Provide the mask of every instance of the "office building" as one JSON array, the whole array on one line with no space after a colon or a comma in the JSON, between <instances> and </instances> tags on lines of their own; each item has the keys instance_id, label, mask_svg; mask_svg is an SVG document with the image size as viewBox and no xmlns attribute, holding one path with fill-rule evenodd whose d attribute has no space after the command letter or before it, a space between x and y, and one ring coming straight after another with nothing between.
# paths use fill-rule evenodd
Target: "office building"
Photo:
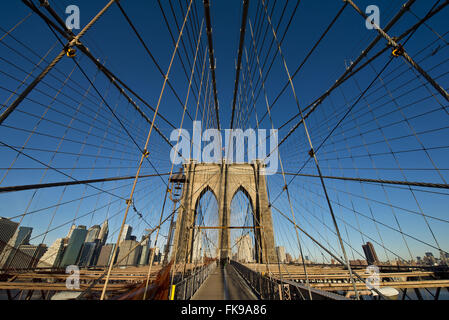
<instances>
[{"instance_id":1,"label":"office building","mask_svg":"<svg viewBox=\"0 0 449 320\"><path fill-rule=\"evenodd\" d=\"M97 247L97 242L84 242L83 246L81 250L78 262L78 266L81 267L85 267L90 266L92 265L92 261L94 257L95 251Z\"/></svg>"},{"instance_id":2,"label":"office building","mask_svg":"<svg viewBox=\"0 0 449 320\"><path fill-rule=\"evenodd\" d=\"M74 224L71 226L66 238L70 239L71 236L74 229L76 229L76 225Z\"/></svg>"},{"instance_id":3,"label":"office building","mask_svg":"<svg viewBox=\"0 0 449 320\"><path fill-rule=\"evenodd\" d=\"M18 228L19 224L8 219L3 217L0 217L0 255L2 254L3 250L15 233L17 228Z\"/></svg>"},{"instance_id":4,"label":"office building","mask_svg":"<svg viewBox=\"0 0 449 320\"><path fill-rule=\"evenodd\" d=\"M9 264L8 269L21 270L31 269L36 267L39 261L43 255L47 250L47 246L45 244L41 244L37 246L33 245L20 245L15 253L11 258L11 260Z\"/></svg>"},{"instance_id":5,"label":"office building","mask_svg":"<svg viewBox=\"0 0 449 320\"><path fill-rule=\"evenodd\" d=\"M158 247L153 248L156 250L154 250L155 254L155 261L158 261L159 263L161 256L160 248Z\"/></svg>"},{"instance_id":6,"label":"office building","mask_svg":"<svg viewBox=\"0 0 449 320\"><path fill-rule=\"evenodd\" d=\"M153 255L153 263L156 262L161 262L161 259L162 255L159 248L157 247L152 247L154 248L150 248L149 257L149 263L151 262L151 258Z\"/></svg>"},{"instance_id":7,"label":"office building","mask_svg":"<svg viewBox=\"0 0 449 320\"><path fill-rule=\"evenodd\" d=\"M141 252L141 247L136 240L124 240L120 243L119 247L119 251L118 255L117 260L119 266L135 266L138 264Z\"/></svg>"},{"instance_id":8,"label":"office building","mask_svg":"<svg viewBox=\"0 0 449 320\"><path fill-rule=\"evenodd\" d=\"M279 247L276 247L276 253L280 264L281 263L286 263L286 256L285 247L281 246L277 246Z\"/></svg>"},{"instance_id":9,"label":"office building","mask_svg":"<svg viewBox=\"0 0 449 320\"><path fill-rule=\"evenodd\" d=\"M148 264L152 263L152 262L154 263L157 259L157 257L155 253L155 248L150 248L149 251Z\"/></svg>"},{"instance_id":10,"label":"office building","mask_svg":"<svg viewBox=\"0 0 449 320\"><path fill-rule=\"evenodd\" d=\"M164 253L163 262L166 263L168 262L169 257L171 248L173 244L174 234L174 233L176 229L176 221L172 221L174 222L170 224L169 231L167 242L164 246Z\"/></svg>"},{"instance_id":11,"label":"office building","mask_svg":"<svg viewBox=\"0 0 449 320\"><path fill-rule=\"evenodd\" d=\"M148 265L149 261L150 245L151 241L148 239L146 239L142 242L141 247L141 254L138 265Z\"/></svg>"},{"instance_id":12,"label":"office building","mask_svg":"<svg viewBox=\"0 0 449 320\"><path fill-rule=\"evenodd\" d=\"M100 253L102 248L104 245L104 244L101 239L95 239L95 241L94 241L96 245L95 248L90 264L91 266L95 266L96 265L99 258Z\"/></svg>"},{"instance_id":13,"label":"office building","mask_svg":"<svg viewBox=\"0 0 449 320\"><path fill-rule=\"evenodd\" d=\"M100 241L101 245L104 245L106 243L109 231L108 224L108 220L106 220L102 225L99 233L98 238Z\"/></svg>"},{"instance_id":14,"label":"office building","mask_svg":"<svg viewBox=\"0 0 449 320\"><path fill-rule=\"evenodd\" d=\"M80 226L72 230L70 239L69 240L62 259L60 267L64 268L70 265L76 265L82 248L87 235L87 231L85 226Z\"/></svg>"},{"instance_id":15,"label":"office building","mask_svg":"<svg viewBox=\"0 0 449 320\"><path fill-rule=\"evenodd\" d=\"M23 226L19 227L15 234L15 235L11 238L15 240L14 245L15 246L21 245L24 244L29 244L29 243L33 229L32 227L21 227Z\"/></svg>"},{"instance_id":16,"label":"office building","mask_svg":"<svg viewBox=\"0 0 449 320\"><path fill-rule=\"evenodd\" d=\"M367 242L366 245L362 245L363 250L365 254L366 260L368 264L368 265L372 265L379 264L379 261L377 255L373 246L371 242Z\"/></svg>"},{"instance_id":17,"label":"office building","mask_svg":"<svg viewBox=\"0 0 449 320\"><path fill-rule=\"evenodd\" d=\"M111 260L111 259L115 245L116 244L106 244L101 247L98 259L97 260L96 266L100 267L104 267L108 266Z\"/></svg>"},{"instance_id":18,"label":"office building","mask_svg":"<svg viewBox=\"0 0 449 320\"><path fill-rule=\"evenodd\" d=\"M20 245L25 245L29 244L30 239L33 228L27 227L19 227L14 234L0 255L0 269L7 269L10 262L12 258L18 249Z\"/></svg>"},{"instance_id":19,"label":"office building","mask_svg":"<svg viewBox=\"0 0 449 320\"><path fill-rule=\"evenodd\" d=\"M64 251L64 242L65 238L58 238L60 239L56 239L41 258L37 265L38 268L58 268L62 258Z\"/></svg>"},{"instance_id":20,"label":"office building","mask_svg":"<svg viewBox=\"0 0 449 320\"><path fill-rule=\"evenodd\" d=\"M99 225L95 225L91 227L88 230L85 242L93 242L97 239L98 239L99 234L101 229Z\"/></svg>"},{"instance_id":21,"label":"office building","mask_svg":"<svg viewBox=\"0 0 449 320\"><path fill-rule=\"evenodd\" d=\"M123 241L127 240L131 240L130 239L132 232L132 227L129 225L125 224L123 228L122 235L121 233L120 240L120 244Z\"/></svg>"}]
</instances>

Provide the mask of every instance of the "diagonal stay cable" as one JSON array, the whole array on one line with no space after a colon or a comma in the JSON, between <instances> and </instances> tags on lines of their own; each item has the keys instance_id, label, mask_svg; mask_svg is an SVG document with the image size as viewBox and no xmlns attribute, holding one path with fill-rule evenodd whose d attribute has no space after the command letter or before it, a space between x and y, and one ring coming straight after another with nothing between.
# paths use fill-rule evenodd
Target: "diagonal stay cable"
<instances>
[{"instance_id":1,"label":"diagonal stay cable","mask_svg":"<svg viewBox=\"0 0 449 320\"><path fill-rule=\"evenodd\" d=\"M362 60L373 48L380 40L381 36L379 35L372 41L360 55L335 82L328 90L313 102L304 108L304 111L308 111L304 118L307 119L323 102L332 92L344 82L357 73L354 69ZM410 0L402 6L400 11L393 17L387 25L384 30L386 31L392 28L402 16L411 6L416 0ZM283 139L280 143L281 144L302 124L303 120L301 118ZM286 122L288 123L300 116L300 113L298 113ZM430 16L426 16L426 18L430 18ZM361 70L360 67L357 72Z\"/></svg>"},{"instance_id":2,"label":"diagonal stay cable","mask_svg":"<svg viewBox=\"0 0 449 320\"><path fill-rule=\"evenodd\" d=\"M392 55L383 68L378 72L376 76L366 89L362 92L358 98L342 117L321 143L315 150L311 149L311 153L316 154L319 150L324 144L332 135L335 131L345 119L351 112L354 108L366 94L369 90L380 77L387 68L394 58ZM408 34L408 38L404 41L403 46L410 40L417 30L417 28L415 28ZM299 174L306 165L310 161L311 157L306 160L306 161L302 167L298 170L296 174ZM411 0L407 4L402 7L401 12L405 7L410 6L415 2ZM432 8L427 16L427 18L439 1L432 6ZM394 17L393 19L384 30L388 30L388 28L395 19ZM313 111L315 110L315 106L307 113L306 117ZM290 181L288 185L294 180L297 176L294 176ZM281 191L274 201L276 201L282 193ZM305 122L305 119L301 119L301 120L298 124ZM345 73L353 67L352 64Z\"/></svg>"},{"instance_id":3,"label":"diagonal stay cable","mask_svg":"<svg viewBox=\"0 0 449 320\"><path fill-rule=\"evenodd\" d=\"M160 174L156 168L153 164L148 157L149 152L147 150L149 140L147 144L144 149L141 148L135 139L131 134L124 123L122 121L117 115L115 111L111 107L104 97L97 88L84 70L78 62L76 57L71 58L75 64L83 75L87 80L91 86L95 91L109 110L116 119L122 128L132 141L141 153L143 157L142 159L146 159L147 161L157 174ZM53 34L64 47L64 45L61 40L53 29L53 27L46 21L45 21ZM153 128L157 112L155 112L153 120L151 122L150 133ZM164 179L160 176L161 181L167 186L167 184ZM164 83L167 81L167 77ZM160 100L158 106L159 108Z\"/></svg>"},{"instance_id":4,"label":"diagonal stay cable","mask_svg":"<svg viewBox=\"0 0 449 320\"><path fill-rule=\"evenodd\" d=\"M163 77L165 77L164 73L162 69L152 53L138 31L133 23L122 6L118 0L116 3L120 10L123 15L134 32L138 38L145 50L148 54L158 70ZM181 106L183 105L182 101L174 88L169 80L167 80L167 83L174 94L176 98L181 104ZM188 117L192 120L192 118L189 112L187 111L186 113Z\"/></svg>"},{"instance_id":5,"label":"diagonal stay cable","mask_svg":"<svg viewBox=\"0 0 449 320\"><path fill-rule=\"evenodd\" d=\"M171 59L170 64L166 73L165 78L159 97L156 109L150 129L148 135L145 145L144 150L147 150L154 125L162 99L171 69L176 55L178 51L178 46L183 34L184 28L188 19L193 0L191 0L188 7L181 30L178 37L177 44L173 52ZM147 155L147 151L142 154L140 161L139 166L137 170L136 177L131 191L130 198L127 202L127 207L125 211L121 228L113 254L113 258L116 256L120 237L123 231L129 209L130 209L131 202L138 179L143 162ZM113 263L110 263L107 274L106 279L100 299L104 301L107 285L109 281L109 277L112 270Z\"/></svg>"},{"instance_id":6,"label":"diagonal stay cable","mask_svg":"<svg viewBox=\"0 0 449 320\"><path fill-rule=\"evenodd\" d=\"M46 183L40 184L18 185L14 186L0 187L0 193L7 193L21 191L39 189L51 188L55 187L76 185L85 184L89 185L93 183L109 182L116 181L128 180L136 178L134 176L120 176L118 177L113 177L97 179L79 180L59 182ZM166 176L170 173L159 173L157 174L140 175L139 178L144 178ZM56 168L50 167L50 169L57 170Z\"/></svg>"},{"instance_id":7,"label":"diagonal stay cable","mask_svg":"<svg viewBox=\"0 0 449 320\"><path fill-rule=\"evenodd\" d=\"M16 152L21 154L26 157L42 165L67 177L77 182L80 181L75 178L67 174L62 171L55 168L41 161L34 157L23 152L12 146L1 141L0 140L0 144ZM116 195L113 193L106 191L94 186L89 183L84 183L91 187L102 192L109 194L120 199L125 200L123 197Z\"/></svg>"},{"instance_id":8,"label":"diagonal stay cable","mask_svg":"<svg viewBox=\"0 0 449 320\"><path fill-rule=\"evenodd\" d=\"M328 195L325 183L322 177L320 166L315 151L314 153L314 148L304 117L302 109L299 104L299 101L295 89L287 64L286 60L281 48L281 45L278 39L269 14L266 6L264 0L262 0L262 4L264 5L265 15L268 22L269 23L273 33L273 37L275 38L279 53L282 60L285 71L288 77L291 89L297 106L302 118L305 132L306 134L308 143L310 147L310 158L313 158L319 175L323 190L326 196L330 214L336 231L337 233L341 249L349 271L352 284L356 295L356 299L359 300L359 294L353 277L353 273L346 252L344 244L341 237L337 221L336 220L334 211ZM284 186L283 190L288 190L288 186Z\"/></svg>"},{"instance_id":9,"label":"diagonal stay cable","mask_svg":"<svg viewBox=\"0 0 449 320\"><path fill-rule=\"evenodd\" d=\"M97 67L114 85L118 90L139 113L147 122L151 124L151 121L148 117L132 99L127 94L124 89L125 89L133 95L152 111L155 112L155 109L139 95L107 68L97 59L93 56L89 49L86 47L78 40L75 44ZM65 31L61 30L55 23L46 16L37 8L31 3L25 2L28 0L21 0L35 12L50 26L68 40L71 41L75 38L62 21L61 27L65 29ZM59 18L58 21L61 20L53 10L47 0L44 7L55 17ZM156 132L172 147L171 143L159 129L159 128L155 126ZM161 114L160 118L172 128L177 128Z\"/></svg>"},{"instance_id":10,"label":"diagonal stay cable","mask_svg":"<svg viewBox=\"0 0 449 320\"><path fill-rule=\"evenodd\" d=\"M0 116L0 126L9 116L21 103L38 84L55 66L66 54L66 47L69 46L73 46L99 19L109 8L116 0L111 0L81 31L78 35L74 38L69 43L53 60L33 81L16 99L12 104L10 104Z\"/></svg>"},{"instance_id":11,"label":"diagonal stay cable","mask_svg":"<svg viewBox=\"0 0 449 320\"><path fill-rule=\"evenodd\" d=\"M390 57L389 61L385 64L383 68L380 70L372 81L355 102L351 106L329 133L320 144L316 149L311 150L314 156L318 152L323 145L330 137L351 112L358 103L369 90L372 86L377 80L380 76L387 68L393 60L393 57ZM294 177L290 181L287 185L288 187L292 182L296 178L312 158L313 157L309 157L297 172L296 172ZM275 199L274 198L273 204L278 198L282 193L281 191Z\"/></svg>"}]
</instances>

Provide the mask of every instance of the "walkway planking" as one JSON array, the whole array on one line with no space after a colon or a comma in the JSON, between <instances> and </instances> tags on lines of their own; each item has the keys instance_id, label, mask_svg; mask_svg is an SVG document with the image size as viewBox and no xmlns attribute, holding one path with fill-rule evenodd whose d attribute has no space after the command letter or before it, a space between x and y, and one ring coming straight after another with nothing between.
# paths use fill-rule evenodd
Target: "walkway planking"
<instances>
[{"instance_id":1,"label":"walkway planking","mask_svg":"<svg viewBox=\"0 0 449 320\"><path fill-rule=\"evenodd\" d=\"M213 271L191 299L193 300L257 300L257 298L241 277L231 265L227 264L225 268L223 269L219 266Z\"/></svg>"}]
</instances>

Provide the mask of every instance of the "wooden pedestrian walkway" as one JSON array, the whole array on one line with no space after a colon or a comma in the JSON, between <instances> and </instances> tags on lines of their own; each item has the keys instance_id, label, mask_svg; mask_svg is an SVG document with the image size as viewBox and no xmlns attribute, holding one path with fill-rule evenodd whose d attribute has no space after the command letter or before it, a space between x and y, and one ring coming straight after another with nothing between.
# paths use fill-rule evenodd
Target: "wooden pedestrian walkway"
<instances>
[{"instance_id":1,"label":"wooden pedestrian walkway","mask_svg":"<svg viewBox=\"0 0 449 320\"><path fill-rule=\"evenodd\" d=\"M249 287L244 280L231 265L227 264L224 268L218 266L209 276L192 298L192 300L257 300L257 297Z\"/></svg>"}]
</instances>

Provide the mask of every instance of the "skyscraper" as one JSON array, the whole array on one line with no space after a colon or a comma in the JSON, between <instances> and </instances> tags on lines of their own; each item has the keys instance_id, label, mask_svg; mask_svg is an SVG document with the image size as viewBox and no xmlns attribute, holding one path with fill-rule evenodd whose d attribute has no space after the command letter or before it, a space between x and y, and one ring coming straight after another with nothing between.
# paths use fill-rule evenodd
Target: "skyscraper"
<instances>
[{"instance_id":1,"label":"skyscraper","mask_svg":"<svg viewBox=\"0 0 449 320\"><path fill-rule=\"evenodd\" d=\"M60 239L56 239L54 243L52 244L41 258L37 266L39 268L58 268L62 258L64 251L64 239L66 238L58 238Z\"/></svg>"},{"instance_id":2,"label":"skyscraper","mask_svg":"<svg viewBox=\"0 0 449 320\"><path fill-rule=\"evenodd\" d=\"M102 246L100 252L96 265L99 267L105 267L109 265L112 255L115 245L116 244L106 244Z\"/></svg>"},{"instance_id":3,"label":"skyscraper","mask_svg":"<svg viewBox=\"0 0 449 320\"><path fill-rule=\"evenodd\" d=\"M47 246L44 244L39 244L38 246L32 245L20 245L15 253L12 257L8 267L8 269L24 270L28 269L35 268L38 262L43 255L47 251Z\"/></svg>"},{"instance_id":4,"label":"skyscraper","mask_svg":"<svg viewBox=\"0 0 449 320\"><path fill-rule=\"evenodd\" d=\"M0 217L0 255L3 251L3 250L13 236L19 224L8 219L3 217Z\"/></svg>"},{"instance_id":5,"label":"skyscraper","mask_svg":"<svg viewBox=\"0 0 449 320\"><path fill-rule=\"evenodd\" d=\"M120 243L119 247L119 251L117 259L119 266L135 266L138 264L140 256L141 250L141 246L137 246L138 242L134 240L124 240Z\"/></svg>"},{"instance_id":6,"label":"skyscraper","mask_svg":"<svg viewBox=\"0 0 449 320\"><path fill-rule=\"evenodd\" d=\"M13 238L15 237L15 244L13 245L28 244L29 244L33 228L31 227L25 227L21 226L16 232L15 236Z\"/></svg>"},{"instance_id":7,"label":"skyscraper","mask_svg":"<svg viewBox=\"0 0 449 320\"><path fill-rule=\"evenodd\" d=\"M14 234L0 255L0 269L7 269L11 260L16 253L20 245L28 245L31 235L33 229L29 227L19 227Z\"/></svg>"},{"instance_id":8,"label":"skyscraper","mask_svg":"<svg viewBox=\"0 0 449 320\"><path fill-rule=\"evenodd\" d=\"M100 241L101 245L103 245L106 243L108 235L109 230L108 225L108 220L105 220L101 227L98 237L98 238Z\"/></svg>"},{"instance_id":9,"label":"skyscraper","mask_svg":"<svg viewBox=\"0 0 449 320\"><path fill-rule=\"evenodd\" d=\"M366 245L362 245L363 250L365 254L366 260L369 266L370 265L379 264L379 261L377 255L373 246L371 242L367 242Z\"/></svg>"},{"instance_id":10,"label":"skyscraper","mask_svg":"<svg viewBox=\"0 0 449 320\"><path fill-rule=\"evenodd\" d=\"M129 225L125 224L123 230L123 231L120 238L120 242L124 241L125 240L130 240L130 239L132 232L132 227Z\"/></svg>"},{"instance_id":11,"label":"skyscraper","mask_svg":"<svg viewBox=\"0 0 449 320\"><path fill-rule=\"evenodd\" d=\"M90 266L92 265L92 261L94 257L95 251L97 247L97 245L98 239L96 239L97 242L84 242L83 246L80 253L78 264L79 267L85 267Z\"/></svg>"},{"instance_id":12,"label":"skyscraper","mask_svg":"<svg viewBox=\"0 0 449 320\"><path fill-rule=\"evenodd\" d=\"M163 262L164 264L168 262L170 250L173 244L174 235L176 228L176 221L173 221L173 222L170 227L168 236L167 243L164 247L164 258Z\"/></svg>"},{"instance_id":13,"label":"skyscraper","mask_svg":"<svg viewBox=\"0 0 449 320\"><path fill-rule=\"evenodd\" d=\"M80 226L73 230L66 249L63 256L60 267L64 268L70 265L76 265L82 247L87 235L87 231L85 226Z\"/></svg>"},{"instance_id":14,"label":"skyscraper","mask_svg":"<svg viewBox=\"0 0 449 320\"><path fill-rule=\"evenodd\" d=\"M101 229L99 225L95 225L91 227L88 230L85 242L93 242L98 238Z\"/></svg>"},{"instance_id":15,"label":"skyscraper","mask_svg":"<svg viewBox=\"0 0 449 320\"><path fill-rule=\"evenodd\" d=\"M276 251L278 259L279 259L279 263L285 263L286 261L286 256L285 247L281 246L277 246L279 247L276 247Z\"/></svg>"},{"instance_id":16,"label":"skyscraper","mask_svg":"<svg viewBox=\"0 0 449 320\"><path fill-rule=\"evenodd\" d=\"M148 239L147 239L143 241L141 245L141 254L138 265L146 265L149 263L149 259L150 247L151 241Z\"/></svg>"},{"instance_id":17,"label":"skyscraper","mask_svg":"<svg viewBox=\"0 0 449 320\"><path fill-rule=\"evenodd\" d=\"M74 229L76 229L76 225L75 224L71 224L73 225L71 226L66 238L70 239L71 236Z\"/></svg>"},{"instance_id":18,"label":"skyscraper","mask_svg":"<svg viewBox=\"0 0 449 320\"><path fill-rule=\"evenodd\" d=\"M161 259L162 255L160 251L159 247L152 247L154 248L150 248L149 255L149 263L151 262L151 258L153 255L153 263L156 262L161 262Z\"/></svg>"}]
</instances>

